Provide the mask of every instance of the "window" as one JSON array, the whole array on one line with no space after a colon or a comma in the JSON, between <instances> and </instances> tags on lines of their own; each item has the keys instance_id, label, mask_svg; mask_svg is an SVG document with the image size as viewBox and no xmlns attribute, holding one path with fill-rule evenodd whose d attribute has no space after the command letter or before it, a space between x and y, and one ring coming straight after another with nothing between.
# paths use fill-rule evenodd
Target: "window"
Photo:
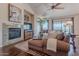
<instances>
[{"instance_id":1,"label":"window","mask_svg":"<svg viewBox=\"0 0 79 59\"><path fill-rule=\"evenodd\" d=\"M53 24L53 30L57 31L61 31L62 29L62 27L61 29L62 25L61 21L54 21Z\"/></svg>"},{"instance_id":2,"label":"window","mask_svg":"<svg viewBox=\"0 0 79 59\"><path fill-rule=\"evenodd\" d=\"M46 20L43 24L43 30L48 30L48 21Z\"/></svg>"},{"instance_id":3,"label":"window","mask_svg":"<svg viewBox=\"0 0 79 59\"><path fill-rule=\"evenodd\" d=\"M72 33L72 24L69 23L70 22L72 23L72 21L66 21L57 20L53 20L52 24L53 22L52 26L53 24L53 30L56 31L61 31L67 33L65 34ZM66 24L66 25L65 26L65 24Z\"/></svg>"}]
</instances>

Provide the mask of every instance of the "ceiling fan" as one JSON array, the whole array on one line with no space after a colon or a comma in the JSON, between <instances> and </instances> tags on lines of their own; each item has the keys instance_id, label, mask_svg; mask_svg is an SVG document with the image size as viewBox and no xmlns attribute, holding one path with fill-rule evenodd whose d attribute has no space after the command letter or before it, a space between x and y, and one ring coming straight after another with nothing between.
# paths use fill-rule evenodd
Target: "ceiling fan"
<instances>
[{"instance_id":1,"label":"ceiling fan","mask_svg":"<svg viewBox=\"0 0 79 59\"><path fill-rule=\"evenodd\" d=\"M49 7L52 7L50 8L51 10L56 9L64 9L64 7L58 6L62 4L60 3L53 3L53 5Z\"/></svg>"}]
</instances>

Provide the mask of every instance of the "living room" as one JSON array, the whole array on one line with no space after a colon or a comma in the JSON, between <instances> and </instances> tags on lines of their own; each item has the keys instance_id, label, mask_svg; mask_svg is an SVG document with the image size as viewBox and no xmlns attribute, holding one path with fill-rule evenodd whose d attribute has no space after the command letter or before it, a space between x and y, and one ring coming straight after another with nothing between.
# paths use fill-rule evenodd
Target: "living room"
<instances>
[{"instance_id":1,"label":"living room","mask_svg":"<svg viewBox=\"0 0 79 59\"><path fill-rule=\"evenodd\" d=\"M79 15L78 11L79 7L79 3L72 3L74 4L68 3L3 3L1 4L0 2L0 36L1 34L0 41L1 52L0 54L3 55L11 55L15 56L16 55L20 56L18 55L26 56L30 55L37 56L37 55L44 56L49 56L47 55L56 56L70 56L68 55L74 56L74 55L78 56L79 54L78 50L79 48L78 44L79 45L78 41L79 43L78 37L79 39L79 30L78 25L79 21L78 18L79 20ZM51 51L47 50L47 49L51 49L54 51ZM51 40L51 38L53 39L55 40ZM46 50L44 50L42 49L46 49ZM50 45L51 44L53 45Z\"/></svg>"}]
</instances>

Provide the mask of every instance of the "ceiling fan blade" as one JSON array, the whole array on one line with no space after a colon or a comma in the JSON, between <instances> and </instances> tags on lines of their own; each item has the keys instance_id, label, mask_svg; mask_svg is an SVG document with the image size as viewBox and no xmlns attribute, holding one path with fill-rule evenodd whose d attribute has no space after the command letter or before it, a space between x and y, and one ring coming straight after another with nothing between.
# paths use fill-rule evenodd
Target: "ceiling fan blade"
<instances>
[{"instance_id":1,"label":"ceiling fan blade","mask_svg":"<svg viewBox=\"0 0 79 59\"><path fill-rule=\"evenodd\" d=\"M57 3L55 6L55 7L61 4L62 3Z\"/></svg>"},{"instance_id":2,"label":"ceiling fan blade","mask_svg":"<svg viewBox=\"0 0 79 59\"><path fill-rule=\"evenodd\" d=\"M51 9L53 9L60 5L62 3L58 3L55 5L51 6Z\"/></svg>"}]
</instances>

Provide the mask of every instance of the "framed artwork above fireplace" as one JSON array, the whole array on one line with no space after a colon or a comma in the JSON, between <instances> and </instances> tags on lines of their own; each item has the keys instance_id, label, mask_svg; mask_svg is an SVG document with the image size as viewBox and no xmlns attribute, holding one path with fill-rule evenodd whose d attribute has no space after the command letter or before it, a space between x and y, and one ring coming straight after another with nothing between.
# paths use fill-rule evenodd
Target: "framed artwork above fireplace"
<instances>
[{"instance_id":1,"label":"framed artwork above fireplace","mask_svg":"<svg viewBox=\"0 0 79 59\"><path fill-rule=\"evenodd\" d=\"M11 4L8 4L8 8L9 12L8 10L9 14L8 12L9 17L9 21L13 22L17 22L20 23L22 19L22 10L19 8Z\"/></svg>"}]
</instances>

